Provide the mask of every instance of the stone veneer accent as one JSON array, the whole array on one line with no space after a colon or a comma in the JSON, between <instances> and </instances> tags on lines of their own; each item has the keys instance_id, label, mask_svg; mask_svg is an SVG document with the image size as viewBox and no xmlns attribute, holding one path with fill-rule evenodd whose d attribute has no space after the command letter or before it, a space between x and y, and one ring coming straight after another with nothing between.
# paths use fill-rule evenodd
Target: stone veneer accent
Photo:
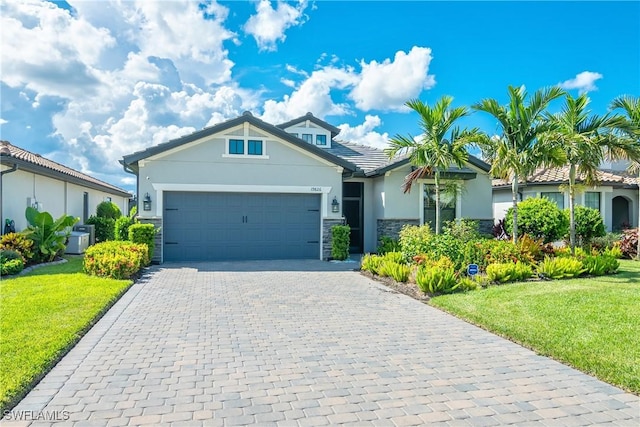
<instances>
[{"instance_id":1,"label":"stone veneer accent","mask_svg":"<svg viewBox=\"0 0 640 427\"><path fill-rule=\"evenodd\" d=\"M401 228L405 225L419 225L420 222L419 219L377 219L377 242L380 242L380 240L383 236L390 237L393 239L398 239Z\"/></svg>"},{"instance_id":2,"label":"stone veneer accent","mask_svg":"<svg viewBox=\"0 0 640 427\"><path fill-rule=\"evenodd\" d=\"M337 219L323 219L322 239L323 251L322 256L323 260L327 260L331 257L332 241L332 237L331 228L335 225L345 225L345 218Z\"/></svg>"},{"instance_id":3,"label":"stone veneer accent","mask_svg":"<svg viewBox=\"0 0 640 427\"><path fill-rule=\"evenodd\" d=\"M151 261L155 264L160 264L162 261L162 252L163 248L162 243L162 218L139 218L139 223L148 223L153 224L158 231L155 236L154 241L155 248L153 257Z\"/></svg>"}]
</instances>

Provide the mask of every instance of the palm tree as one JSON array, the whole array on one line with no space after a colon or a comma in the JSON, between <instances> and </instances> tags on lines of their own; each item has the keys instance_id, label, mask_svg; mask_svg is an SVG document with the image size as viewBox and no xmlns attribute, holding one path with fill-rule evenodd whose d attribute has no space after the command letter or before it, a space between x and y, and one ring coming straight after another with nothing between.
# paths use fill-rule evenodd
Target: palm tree
<instances>
[{"instance_id":1,"label":"palm tree","mask_svg":"<svg viewBox=\"0 0 640 427\"><path fill-rule=\"evenodd\" d=\"M525 179L538 167L542 166L559 165L563 163L562 153L552 147L544 147L538 140L539 135L549 130L549 123L542 119L549 102L563 95L564 91L557 87L537 90L526 103L528 95L523 85L518 88L508 86L509 104L505 106L500 105L496 99L484 99L471 107L476 110L488 113L497 119L501 134L491 139L485 138L480 145L484 156L492 165L491 171L493 176L505 179L511 179L512 185L513 220L512 232L514 244L518 238L517 221L518 183L520 178Z\"/></svg>"},{"instance_id":2,"label":"palm tree","mask_svg":"<svg viewBox=\"0 0 640 427\"><path fill-rule=\"evenodd\" d=\"M624 125L624 118L618 115L607 114L603 116L591 115L587 107L589 103L589 99L585 93L573 98L570 94L566 94L565 104L560 112L556 114L547 114L546 118L552 125L552 129L543 135L543 139L550 144L555 144L557 148L563 152L569 166L569 183L570 245L572 254L575 254L575 219L574 212L577 175L581 176L586 185L596 185L598 178L598 170L601 164L605 159L613 161L636 156L637 151L628 139L619 138L611 131Z\"/></svg>"},{"instance_id":3,"label":"palm tree","mask_svg":"<svg viewBox=\"0 0 640 427\"><path fill-rule=\"evenodd\" d=\"M419 114L419 124L422 134L418 137L396 135L389 141L390 145L385 151L391 159L400 154L407 154L416 169L406 176L403 188L404 193L409 192L413 183L429 175L433 175L435 183L435 208L436 218L435 231L437 235L440 231L440 199L442 175L452 164L462 168L468 159L467 147L473 142L474 138L479 138L481 134L478 129L462 130L454 126L456 121L469 114L469 110L465 107L450 108L453 98L449 96L444 96L432 107L417 99L408 101L404 104Z\"/></svg>"},{"instance_id":4,"label":"palm tree","mask_svg":"<svg viewBox=\"0 0 640 427\"><path fill-rule=\"evenodd\" d=\"M622 133L630 138L631 142L636 144L636 146L640 145L640 97L634 97L627 95L623 95L614 99L610 105L610 110L622 109L626 117L625 127L617 129L622 132ZM638 173L639 199L640 202L640 162L637 158L630 169ZM637 249L638 259L640 259L640 210L639 208L638 229L639 236L638 241L638 247Z\"/></svg>"}]
</instances>

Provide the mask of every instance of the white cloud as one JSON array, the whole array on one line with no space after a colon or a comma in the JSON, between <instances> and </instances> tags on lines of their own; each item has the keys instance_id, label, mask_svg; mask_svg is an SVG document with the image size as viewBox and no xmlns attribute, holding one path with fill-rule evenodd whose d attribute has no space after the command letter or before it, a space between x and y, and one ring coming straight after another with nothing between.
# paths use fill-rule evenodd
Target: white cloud
<instances>
[{"instance_id":1,"label":"white cloud","mask_svg":"<svg viewBox=\"0 0 640 427\"><path fill-rule=\"evenodd\" d=\"M602 74L595 72L588 71L584 71L576 75L575 78L567 80L559 84L560 87L567 90L578 89L580 93L598 90L595 84L596 81L604 77Z\"/></svg>"},{"instance_id":2,"label":"white cloud","mask_svg":"<svg viewBox=\"0 0 640 427\"><path fill-rule=\"evenodd\" d=\"M260 0L256 7L257 13L249 18L244 27L244 31L248 34L254 37L260 50L275 51L277 48L277 41L283 42L286 38L285 32L289 27L300 25L304 22L305 16L303 13L307 5L307 1L303 0L299 1L297 6L292 6L282 1L278 1L275 10L272 6L270 0Z\"/></svg>"},{"instance_id":3,"label":"white cloud","mask_svg":"<svg viewBox=\"0 0 640 427\"><path fill-rule=\"evenodd\" d=\"M387 148L389 137L388 133L380 133L373 130L382 124L382 122L378 115L366 115L365 120L362 124L354 126L347 124L342 124L337 127L341 130L337 138L337 139L364 145L366 145L381 149Z\"/></svg>"},{"instance_id":4,"label":"white cloud","mask_svg":"<svg viewBox=\"0 0 640 427\"><path fill-rule=\"evenodd\" d=\"M417 97L423 89L428 89L436 85L434 76L428 74L429 66L432 58L431 49L427 48L414 46L408 54L402 51L396 53L393 61L386 59L380 63L374 60L369 63L361 61L362 70L359 82L350 93L350 98L354 100L358 108L364 111L375 109L382 110L404 110L403 104L409 99Z\"/></svg>"},{"instance_id":5,"label":"white cloud","mask_svg":"<svg viewBox=\"0 0 640 427\"><path fill-rule=\"evenodd\" d=\"M0 125L4 125L3 124L9 123L7 120L0 118Z\"/></svg>"}]
</instances>

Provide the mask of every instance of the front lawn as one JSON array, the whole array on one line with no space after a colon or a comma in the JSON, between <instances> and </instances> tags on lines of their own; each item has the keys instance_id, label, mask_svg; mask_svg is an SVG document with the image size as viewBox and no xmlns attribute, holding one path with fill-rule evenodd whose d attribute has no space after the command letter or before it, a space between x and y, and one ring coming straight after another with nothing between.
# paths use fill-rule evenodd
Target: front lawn
<instances>
[{"instance_id":1,"label":"front lawn","mask_svg":"<svg viewBox=\"0 0 640 427\"><path fill-rule=\"evenodd\" d=\"M18 277L9 279L3 278L0 284L0 386L0 412L14 405L80 338L131 284L131 280L115 280L85 275L82 271L82 257L70 257L68 263L40 268Z\"/></svg>"},{"instance_id":2,"label":"front lawn","mask_svg":"<svg viewBox=\"0 0 640 427\"><path fill-rule=\"evenodd\" d=\"M621 260L620 273L612 276L541 282L514 283L462 294L444 295L432 298L430 304L532 349L538 353L556 359L609 383L640 395L640 262Z\"/></svg>"}]
</instances>

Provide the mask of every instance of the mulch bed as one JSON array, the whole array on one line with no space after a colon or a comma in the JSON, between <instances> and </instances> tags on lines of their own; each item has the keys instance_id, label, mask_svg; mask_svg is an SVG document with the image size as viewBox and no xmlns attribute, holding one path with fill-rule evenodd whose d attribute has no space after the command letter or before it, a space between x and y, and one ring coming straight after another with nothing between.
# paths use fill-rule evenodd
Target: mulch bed
<instances>
[{"instance_id":1,"label":"mulch bed","mask_svg":"<svg viewBox=\"0 0 640 427\"><path fill-rule=\"evenodd\" d=\"M427 303L430 299L430 297L422 292L415 284L407 283L401 283L397 282L391 278L387 277L382 277L375 275L368 271L360 271L361 274L371 279L383 284L398 293L404 294L424 303Z\"/></svg>"}]
</instances>

